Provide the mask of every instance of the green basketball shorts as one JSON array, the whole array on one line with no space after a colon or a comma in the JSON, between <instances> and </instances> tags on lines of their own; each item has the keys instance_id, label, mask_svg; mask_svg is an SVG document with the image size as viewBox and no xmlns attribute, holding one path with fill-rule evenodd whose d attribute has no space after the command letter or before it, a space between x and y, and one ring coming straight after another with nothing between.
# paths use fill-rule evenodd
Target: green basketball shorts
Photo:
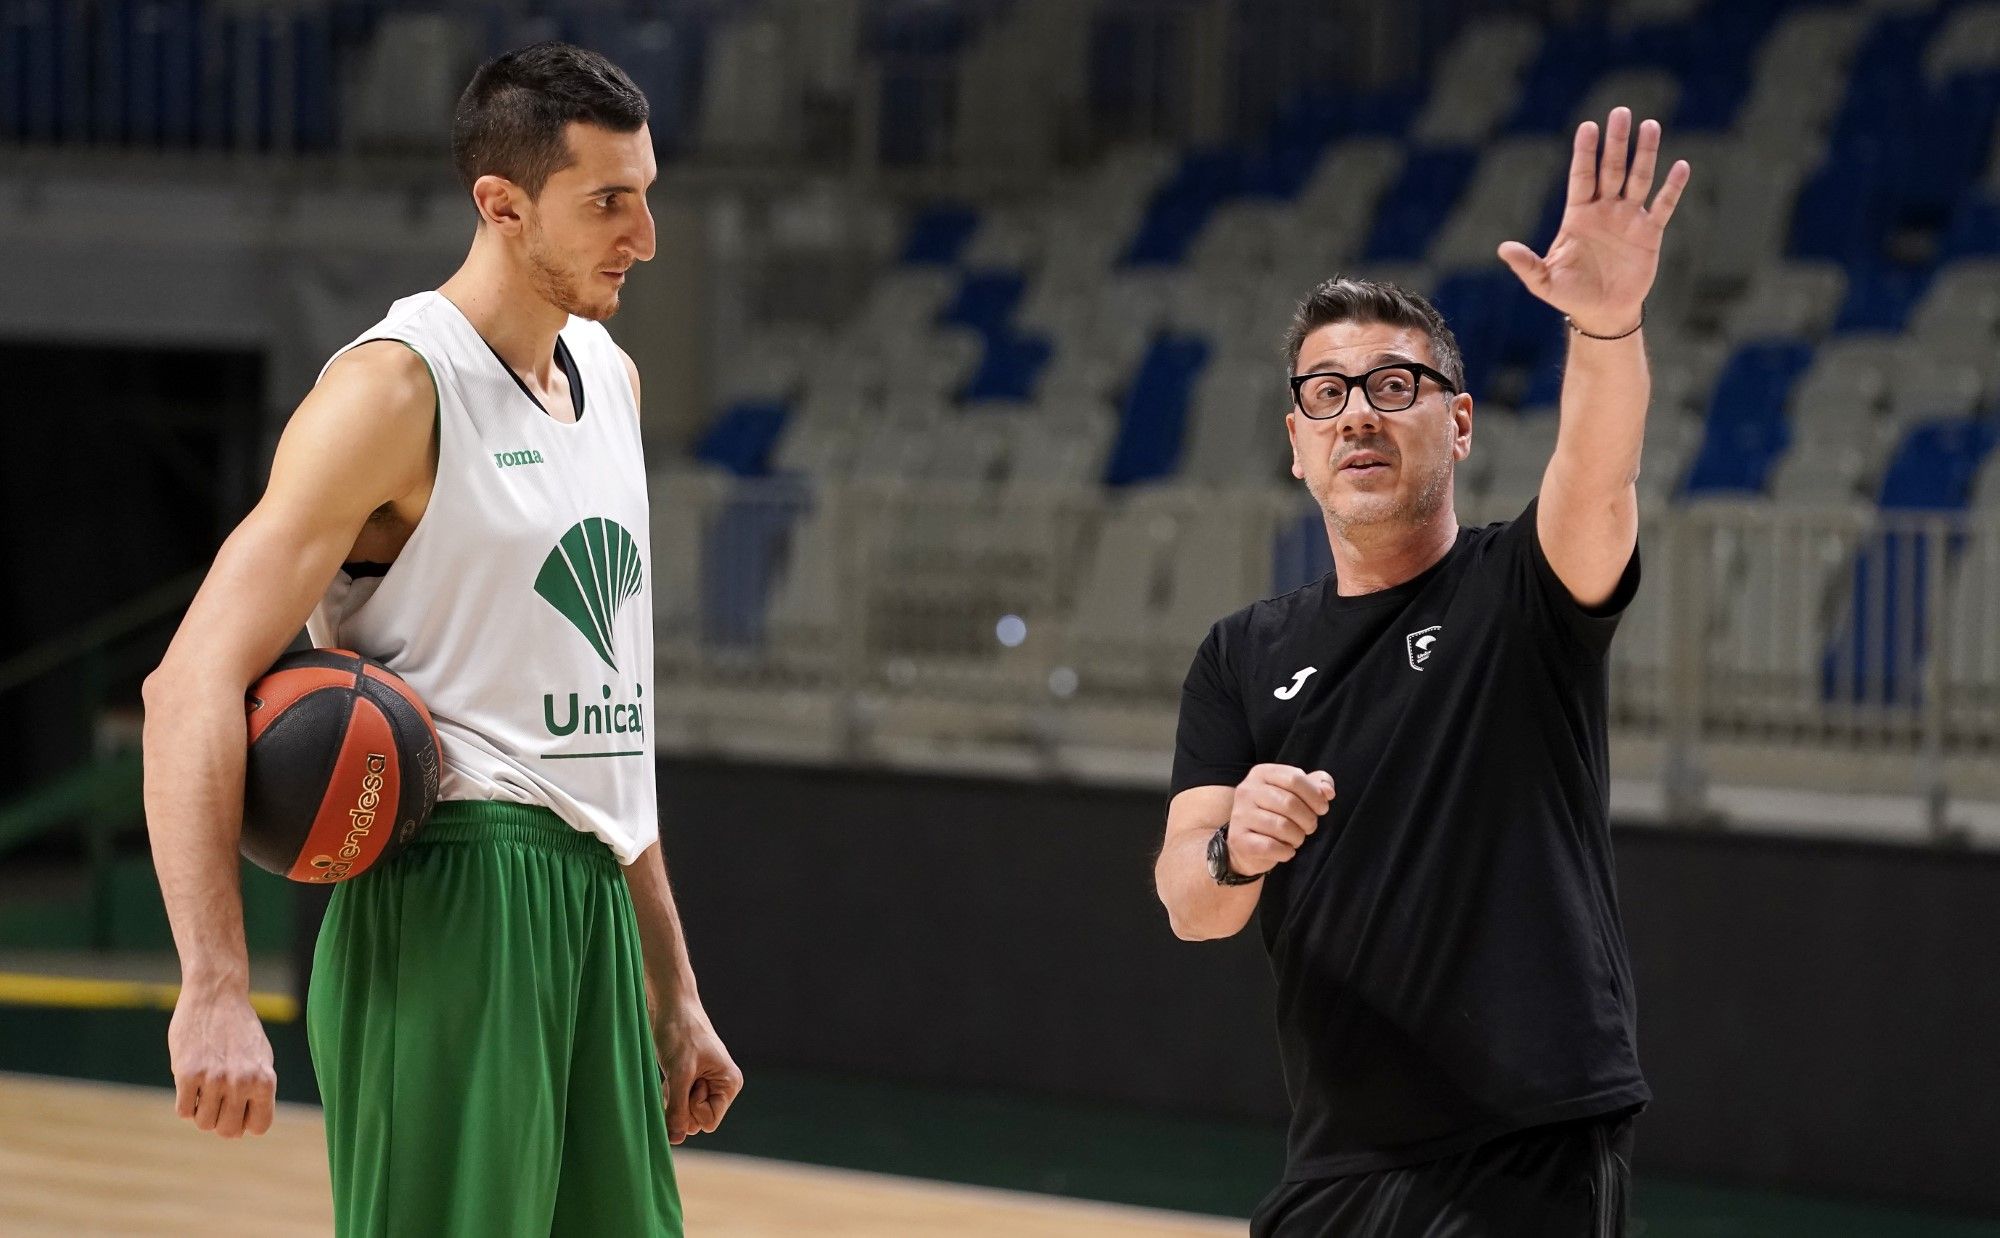
<instances>
[{"instance_id":1,"label":"green basketball shorts","mask_svg":"<svg viewBox=\"0 0 2000 1238\"><path fill-rule=\"evenodd\" d=\"M486 801L446 801L407 851L380 868L336 886L317 944L307 1009L310 1046L324 1105L337 1233L343 1238L485 1238L561 1236L644 1238L682 1233L633 908L621 869L608 847L542 808Z\"/></svg>"}]
</instances>

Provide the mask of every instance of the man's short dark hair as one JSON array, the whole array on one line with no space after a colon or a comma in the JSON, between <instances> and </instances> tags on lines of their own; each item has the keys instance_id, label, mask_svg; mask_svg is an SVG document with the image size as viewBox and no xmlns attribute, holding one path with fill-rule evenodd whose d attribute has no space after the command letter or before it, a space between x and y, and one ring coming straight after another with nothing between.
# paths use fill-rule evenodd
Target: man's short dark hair
<instances>
[{"instance_id":1,"label":"man's short dark hair","mask_svg":"<svg viewBox=\"0 0 2000 1238\"><path fill-rule=\"evenodd\" d=\"M532 197L538 196L548 179L572 161L564 130L570 122L584 122L619 133L634 133L648 120L649 108L644 96L625 73L600 54L565 43L547 41L502 54L478 68L456 106L451 138L452 159L468 192L481 175L498 175L520 186Z\"/></svg>"},{"instance_id":2,"label":"man's short dark hair","mask_svg":"<svg viewBox=\"0 0 2000 1238\"><path fill-rule=\"evenodd\" d=\"M1421 330L1429 335L1434 368L1447 376L1456 390L1465 390L1463 362L1454 333L1434 305L1426 297L1391 283L1336 276L1318 285L1297 307L1285 343L1288 373L1295 373L1302 344L1311 333L1328 324L1347 321L1384 324Z\"/></svg>"}]
</instances>

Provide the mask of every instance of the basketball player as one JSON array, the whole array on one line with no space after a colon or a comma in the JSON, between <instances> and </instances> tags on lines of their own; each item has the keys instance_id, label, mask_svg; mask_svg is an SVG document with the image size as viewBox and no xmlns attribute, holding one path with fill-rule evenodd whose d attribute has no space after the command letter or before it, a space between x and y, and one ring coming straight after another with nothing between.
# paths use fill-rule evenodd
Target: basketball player
<instances>
[{"instance_id":1,"label":"basketball player","mask_svg":"<svg viewBox=\"0 0 2000 1238\"><path fill-rule=\"evenodd\" d=\"M335 888L317 948L308 1005L309 1036L324 1102L337 1224L342 1235L661 1235L681 1232L668 1144L717 1127L743 1082L699 1000L657 841L647 503L636 369L605 331L630 267L653 257L656 237L645 194L656 173L645 99L621 70L589 51L549 42L501 56L478 70L456 109L451 151L478 218L467 259L439 289L405 298L331 361L283 431L263 499L227 540L145 693L146 816L185 980L168 1032L179 1114L226 1137L262 1133L272 1119L272 1050L249 1004L236 852L244 790L245 692L304 622L315 645L347 647L387 663L429 704L442 744L441 802L427 830L398 859Z\"/></svg>"},{"instance_id":2,"label":"basketball player","mask_svg":"<svg viewBox=\"0 0 2000 1238\"><path fill-rule=\"evenodd\" d=\"M1335 569L1324 580L1221 619L1199 648L1184 686L1166 836L1155 879L1177 935L1190 940L1232 936L1256 914L1275 974L1281 1051L1293 1110L1284 1180L1257 1209L1252 1234L1562 1238L1622 1233L1632 1117L1650 1097L1635 1056L1633 988L1614 889L1606 787L1607 650L1638 581L1636 479L1650 384L1640 324L1666 225L1690 175L1685 161L1671 167L1649 209L1661 130L1646 120L1627 170L1632 115L1620 107L1605 124L1578 128L1562 228L1545 258L1509 241L1499 255L1533 293L1567 315L1569 343L1558 440L1537 498L1512 522L1461 529L1453 510L1453 468L1472 448L1473 411L1453 333L1425 299L1390 285L1333 278L1301 304L1290 333L1292 470L1321 506Z\"/></svg>"}]
</instances>

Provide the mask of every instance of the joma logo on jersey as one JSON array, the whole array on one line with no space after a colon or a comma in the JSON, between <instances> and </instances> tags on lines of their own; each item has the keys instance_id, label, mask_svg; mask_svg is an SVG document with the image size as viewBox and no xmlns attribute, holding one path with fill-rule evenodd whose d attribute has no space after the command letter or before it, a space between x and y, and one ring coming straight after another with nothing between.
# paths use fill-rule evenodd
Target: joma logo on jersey
<instances>
[{"instance_id":1,"label":"joma logo on jersey","mask_svg":"<svg viewBox=\"0 0 2000 1238\"><path fill-rule=\"evenodd\" d=\"M495 462L500 468L543 463L543 459L539 452L534 450L523 450L510 452L494 453Z\"/></svg>"}]
</instances>

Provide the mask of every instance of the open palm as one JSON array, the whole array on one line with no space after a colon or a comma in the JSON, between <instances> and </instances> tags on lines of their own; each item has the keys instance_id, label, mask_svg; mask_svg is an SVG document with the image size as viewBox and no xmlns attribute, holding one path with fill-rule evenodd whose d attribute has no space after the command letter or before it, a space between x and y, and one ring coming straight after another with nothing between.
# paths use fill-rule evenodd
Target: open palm
<instances>
[{"instance_id":1,"label":"open palm","mask_svg":"<svg viewBox=\"0 0 2000 1238\"><path fill-rule=\"evenodd\" d=\"M1645 299L1655 279L1664 230L1692 173L1685 159L1673 164L1648 208L1646 197L1652 191L1661 137L1659 122L1648 119L1640 125L1628 168L1627 151L1632 121L1630 109L1617 107L1606 121L1601 159L1598 123L1589 120L1579 126L1575 139L1564 214L1557 236L1543 257L1521 242L1507 241L1499 247L1499 256L1534 295L1568 315L1581 331L1612 336L1630 329L1639 319Z\"/></svg>"}]
</instances>

